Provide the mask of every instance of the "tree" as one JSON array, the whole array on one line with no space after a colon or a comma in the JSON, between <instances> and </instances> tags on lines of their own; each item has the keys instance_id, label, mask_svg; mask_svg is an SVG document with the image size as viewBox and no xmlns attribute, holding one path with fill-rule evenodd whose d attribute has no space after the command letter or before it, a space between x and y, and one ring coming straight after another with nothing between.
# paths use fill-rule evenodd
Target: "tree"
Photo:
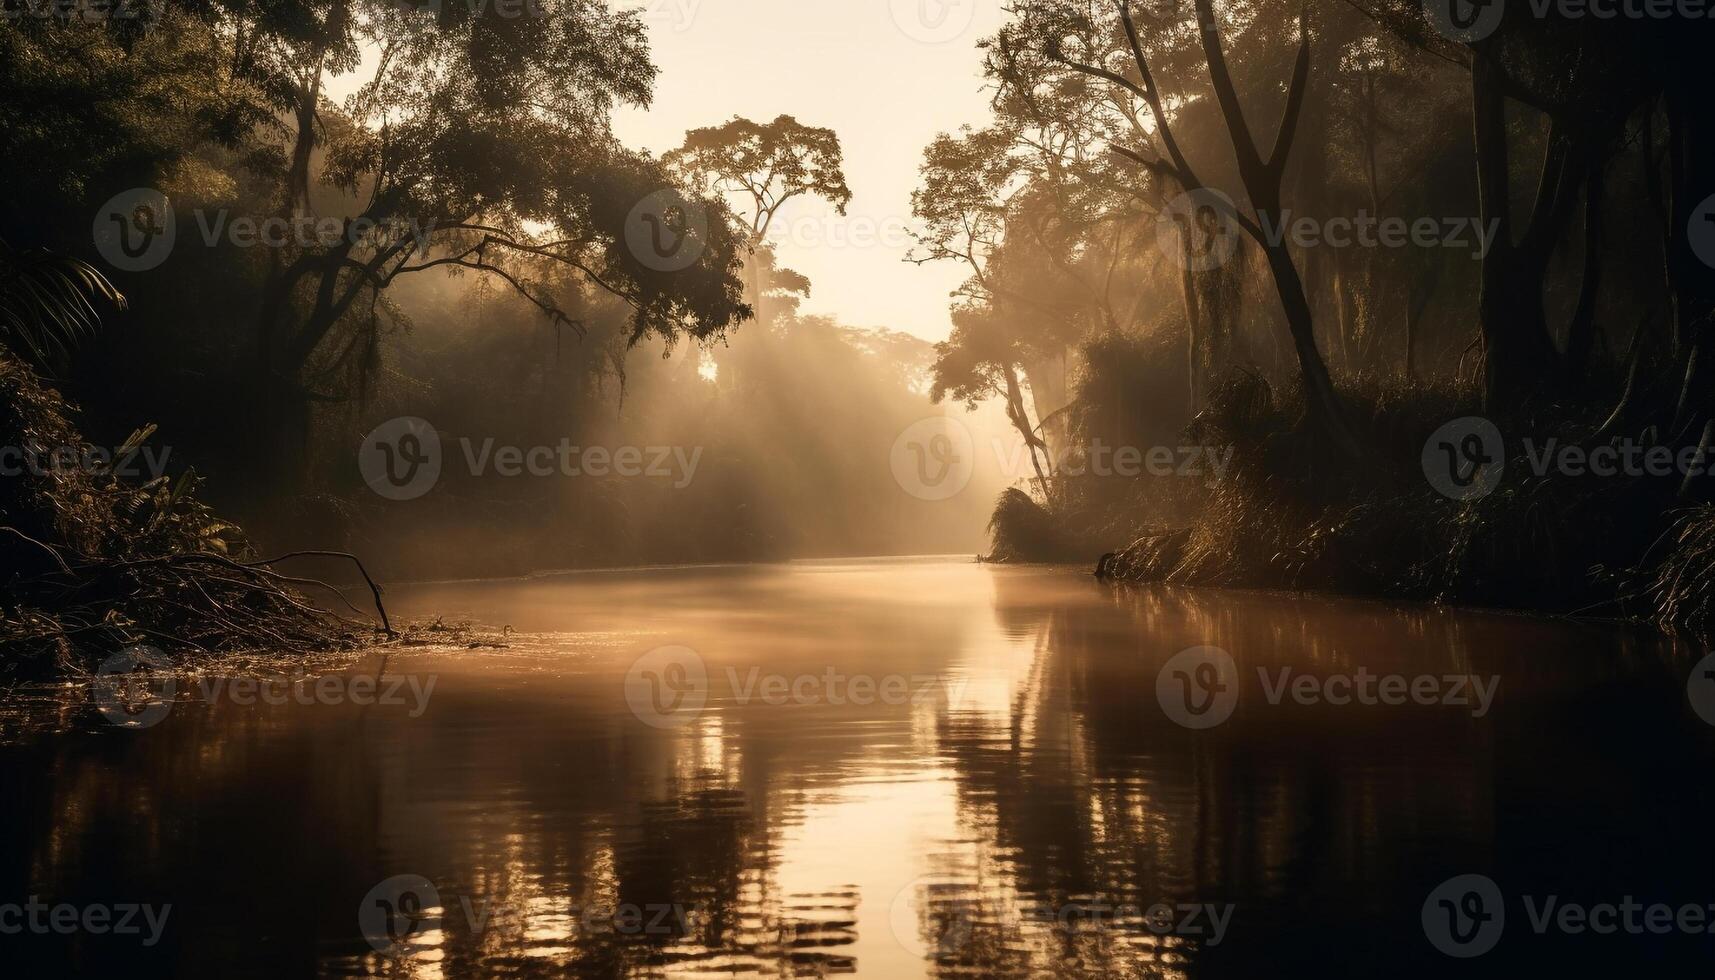
<instances>
[{"instance_id":1,"label":"tree","mask_svg":"<svg viewBox=\"0 0 1715 980\"><path fill-rule=\"evenodd\" d=\"M913 196L913 211L923 224L912 261L952 260L973 268L959 294L1030 322L1021 364L1046 439L1062 434L1068 398L1067 362L1076 367L1078 344L1091 331L1131 330L1141 326L1152 291L1143 266L1157 255L1143 246L1152 205L1106 148L1106 136L1122 118L1103 93L1106 86L1064 73L1046 62L1032 13L1021 10L1021 18L982 43L994 122L981 129L940 135L925 149L921 187ZM1003 246L1009 259L1002 267L989 260Z\"/></svg>"},{"instance_id":2,"label":"tree","mask_svg":"<svg viewBox=\"0 0 1715 980\"><path fill-rule=\"evenodd\" d=\"M832 204L841 216L852 197L842 170L842 153L838 136L830 129L803 125L790 115L781 115L766 125L737 116L722 125L689 130L681 147L665 156L666 161L700 186L713 191L750 196L747 231L752 258L749 264L751 306L759 307L763 291L758 253L765 247L765 238L779 209L791 199L805 195L821 196Z\"/></svg>"},{"instance_id":3,"label":"tree","mask_svg":"<svg viewBox=\"0 0 1715 980\"><path fill-rule=\"evenodd\" d=\"M700 256L690 267L664 272L632 252L624 234L634 206L675 183L661 164L620 146L610 133L610 112L616 104L646 105L654 73L636 12L614 13L597 0L550 0L546 17L486 17L470 4L436 4L428 10L402 12L391 4L355 5L335 0L311 9L321 27L304 41L280 38L268 56L295 79L292 139L280 197L282 212L297 215L311 211L311 149L326 146L321 181L345 195L341 232L331 240L280 249L266 279L259 323L259 365L265 378L299 390L314 359L372 347L380 319L390 314L384 291L401 276L437 268L474 270L498 278L538 307L555 327L583 328L560 297L589 286L620 296L633 310L631 339L715 336L747 313L739 298L737 245L721 219L698 225ZM378 53L376 73L335 113L320 95L323 75L353 69L359 44ZM349 332L344 344L329 342L336 329Z\"/></svg>"},{"instance_id":4,"label":"tree","mask_svg":"<svg viewBox=\"0 0 1715 980\"><path fill-rule=\"evenodd\" d=\"M1084 136L1071 134L1074 127L1035 123L1051 114L1015 119L998 111L995 126L940 135L925 148L920 187L913 192L913 212L921 224L909 262L952 261L971 271L955 295L969 305L986 308L980 329L974 328L940 354L944 359L962 356L956 346L1004 323L1012 339L990 351L1011 351L1014 361L1004 369L1023 376L1039 421L1032 424L1020 398L1008 412L1028 446L1042 449L1052 473L1053 441L1063 434L1068 399L1067 369L1079 341L1091 331L1127 328L1137 323L1147 290L1121 261L1134 253L1138 211L1133 197L1094 176L1101 163L1082 160Z\"/></svg>"},{"instance_id":5,"label":"tree","mask_svg":"<svg viewBox=\"0 0 1715 980\"><path fill-rule=\"evenodd\" d=\"M1650 24L1533 17L1524 10L1507 11L1491 33L1459 44L1427 29L1420 4L1403 0L1365 0L1357 5L1400 40L1467 69L1479 210L1485 226L1496 227L1495 244L1482 255L1477 312L1483 349L1484 401L1493 408L1511 412L1545 396L1557 398L1574 392L1584 382L1593 345L1595 290L1602 277L1597 235L1605 168L1624 143L1624 124L1665 90L1670 105L1675 91L1689 91L1681 68L1695 60L1672 48L1707 40L1695 30L1675 27L1671 18ZM1565 352L1557 349L1544 301L1552 260L1583 197L1585 249L1580 268L1579 297L1567 327ZM1686 224L1664 216L1669 286L1676 280L1673 237ZM1521 169L1533 189L1525 200L1516 193ZM1676 350L1684 322L1675 316L1669 346Z\"/></svg>"},{"instance_id":6,"label":"tree","mask_svg":"<svg viewBox=\"0 0 1715 980\"><path fill-rule=\"evenodd\" d=\"M274 5L232 0L203 3L159 7L160 28L132 37L123 22L104 26L32 22L4 32L8 89L42 93L40 122L10 128L1 145L9 154L76 149L77 169L61 178L76 191L94 186L172 183L213 204L261 197L288 232L260 265L250 389L261 401L260 459L274 460L310 402L346 400L352 387L336 376L342 367L363 382L384 324L403 319L386 294L400 277L435 269L472 271L496 279L534 304L557 329L583 330L575 312L591 289L620 297L631 310L630 339L715 336L743 319L740 245L719 202L698 202L714 219L694 225L696 262L667 271L635 254L625 235L635 207L660 192L686 198L661 162L622 147L611 134L610 115L616 104L647 105L654 74L638 14L612 12L599 0L539 0L544 16L485 16L486 6L449 2L414 11L383 0L288 0ZM375 71L340 107L327 100L326 80L362 66L371 54Z\"/></svg>"},{"instance_id":7,"label":"tree","mask_svg":"<svg viewBox=\"0 0 1715 980\"><path fill-rule=\"evenodd\" d=\"M960 398L971 405L990 394L1003 397L1008 418L1028 447L1043 490L1049 489L1045 477L1052 469L1052 453L1025 405L1019 374L1031 363L1041 363L1045 330L1026 332L1023 323L1061 324L1069 310L1056 304L1040 278L1017 277L1029 283L1028 288L1013 288L1004 257L1017 254L1006 247L1011 200L1016 184L1004 134L998 129L940 135L925 149L921 187L913 191L913 210L923 229L914 233L918 246L907 258L912 262L956 261L972 272L955 294L964 303L954 309L955 328L947 341L937 345L933 397L938 401L946 391L962 392ZM1043 410L1037 385L1029 386L1039 413ZM1047 470L1037 460L1038 450L1047 459Z\"/></svg>"},{"instance_id":8,"label":"tree","mask_svg":"<svg viewBox=\"0 0 1715 980\"><path fill-rule=\"evenodd\" d=\"M1000 397L1010 423L1025 441L1040 489L1046 498L1052 490L1047 477L1052 474L1052 459L1048 446L1030 420L1018 374L1020 337L990 307L968 304L953 309L953 328L947 341L936 343L936 358L932 370L931 400L938 404L949 395L974 410L978 402L991 397Z\"/></svg>"},{"instance_id":9,"label":"tree","mask_svg":"<svg viewBox=\"0 0 1715 980\"><path fill-rule=\"evenodd\" d=\"M1283 221L1281 186L1302 109L1311 60L1307 9L1301 12L1298 25L1299 43L1272 149L1264 158L1246 119L1226 61L1212 0L1196 0L1197 24L1208 72L1236 159L1240 179L1255 215L1253 219L1221 201L1224 195L1207 197L1209 204L1218 206L1256 242L1266 257L1296 354L1307 409L1316 429L1349 455L1359 450L1315 339L1313 318L1302 279L1283 239L1265 233L1264 226L1275 227ZM1153 174L1169 178L1191 195L1207 189L1175 138L1167 108L1148 63L1127 0L1116 0L1117 11L1138 80L1066 53L1060 35L1047 38L1049 56L1070 69L1122 89L1145 102L1165 155L1113 144L1114 150Z\"/></svg>"}]
</instances>

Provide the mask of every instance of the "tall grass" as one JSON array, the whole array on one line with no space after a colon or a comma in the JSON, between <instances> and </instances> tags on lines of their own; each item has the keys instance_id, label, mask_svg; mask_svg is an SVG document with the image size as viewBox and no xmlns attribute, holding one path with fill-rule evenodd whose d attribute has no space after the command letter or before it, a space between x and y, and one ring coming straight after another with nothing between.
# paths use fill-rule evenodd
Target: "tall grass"
<instances>
[{"instance_id":1,"label":"tall grass","mask_svg":"<svg viewBox=\"0 0 1715 980\"><path fill-rule=\"evenodd\" d=\"M1596 427L1583 419L1548 426L1529 420L1503 420L1509 449L1505 478L1494 492L1472 501L1455 501L1435 491L1422 472L1421 449L1437 427L1454 416L1483 413L1469 390L1372 379L1349 382L1341 393L1365 447L1359 459L1330 450L1307 425L1299 392L1278 389L1258 374L1234 370L1223 377L1179 438L1201 445L1232 447L1232 462L1220 480L1172 492L1157 481L1131 481L1131 487L1055 494L1049 506L1006 497L994 515L995 540L1023 552L1023 543L1052 540L1054 528L1107 529L1110 552L1098 561L1097 574L1113 579L1217 586L1301 589L1640 618L1706 630L1715 622L1715 507L1676 508L1676 481L1663 478L1535 473L1522 448L1522 435L1576 440ZM1084 406L1088 416L1112 417L1112 407Z\"/></svg>"}]
</instances>

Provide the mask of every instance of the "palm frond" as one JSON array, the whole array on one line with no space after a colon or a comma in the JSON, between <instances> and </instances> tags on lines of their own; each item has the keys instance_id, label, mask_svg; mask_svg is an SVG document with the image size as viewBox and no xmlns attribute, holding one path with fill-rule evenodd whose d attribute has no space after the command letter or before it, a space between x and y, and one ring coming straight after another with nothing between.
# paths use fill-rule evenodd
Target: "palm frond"
<instances>
[{"instance_id":1,"label":"palm frond","mask_svg":"<svg viewBox=\"0 0 1715 980\"><path fill-rule=\"evenodd\" d=\"M76 344L95 334L102 322L94 301L100 300L121 311L126 308L125 298L99 270L80 260L42 248L16 249L0 239L0 343L44 370L64 366Z\"/></svg>"}]
</instances>

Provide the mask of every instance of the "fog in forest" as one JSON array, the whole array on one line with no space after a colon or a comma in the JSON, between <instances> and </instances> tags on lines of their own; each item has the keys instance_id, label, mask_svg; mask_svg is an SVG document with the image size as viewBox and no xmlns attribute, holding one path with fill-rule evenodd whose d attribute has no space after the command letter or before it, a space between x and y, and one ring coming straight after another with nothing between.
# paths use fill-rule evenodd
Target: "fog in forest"
<instances>
[{"instance_id":1,"label":"fog in forest","mask_svg":"<svg viewBox=\"0 0 1715 980\"><path fill-rule=\"evenodd\" d=\"M23 976L1108 978L1706 976L1715 956L1715 652L1715 4L1685 0L0 0L0 788L0 960Z\"/></svg>"}]
</instances>

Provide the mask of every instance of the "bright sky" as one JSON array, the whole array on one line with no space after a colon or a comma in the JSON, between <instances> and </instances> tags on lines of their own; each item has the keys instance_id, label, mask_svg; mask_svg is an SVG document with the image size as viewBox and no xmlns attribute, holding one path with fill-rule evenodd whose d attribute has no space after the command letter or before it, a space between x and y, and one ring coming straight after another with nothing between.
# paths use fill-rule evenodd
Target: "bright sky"
<instances>
[{"instance_id":1,"label":"bright sky","mask_svg":"<svg viewBox=\"0 0 1715 980\"><path fill-rule=\"evenodd\" d=\"M770 236L785 265L809 277L813 288L805 312L831 314L854 326L893 328L934 340L944 339L949 329L948 295L966 275L948 262L917 266L902 261L909 249L910 199L923 149L936 133L986 121L989 109L981 89L979 39L993 32L1001 21L1000 0L644 0L654 60L660 70L652 109L623 111L615 122L622 141L660 153L679 145L687 129L723 122L736 113L761 122L786 112L805 124L833 128L841 139L852 200L843 219L818 199L783 209Z\"/></svg>"}]
</instances>

